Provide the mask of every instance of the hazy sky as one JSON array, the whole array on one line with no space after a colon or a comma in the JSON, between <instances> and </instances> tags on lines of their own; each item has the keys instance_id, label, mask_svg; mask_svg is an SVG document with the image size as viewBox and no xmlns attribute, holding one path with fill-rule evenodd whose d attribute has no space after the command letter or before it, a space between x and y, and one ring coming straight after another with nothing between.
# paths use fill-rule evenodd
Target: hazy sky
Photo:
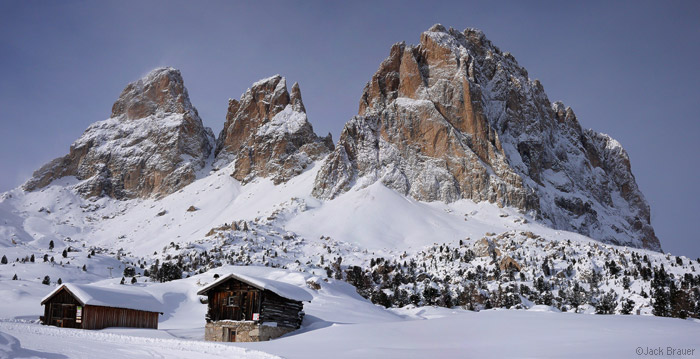
<instances>
[{"instance_id":1,"label":"hazy sky","mask_svg":"<svg viewBox=\"0 0 700 359\"><path fill-rule=\"evenodd\" d=\"M573 1L454 2L364 1L337 2L285 1L273 2L157 1L1 1L0 13L0 192L18 186L45 162L68 152L69 145L93 122L108 118L112 105L125 85L161 65L180 68L192 100L204 121L217 135L223 126L228 98L238 98L254 81L278 73L288 78L288 84L299 82L309 118L318 133L332 132L335 141L344 123L356 114L361 91L395 42L418 43L420 33L436 23L455 28L478 27L502 50L511 52L532 78L540 78L551 101L561 100L574 109L582 126L606 133L619 140L630 154L633 172L652 209L652 222L666 252L700 258L700 241L695 227L700 221L699 159L700 70L700 1L611 2Z\"/></svg>"}]
</instances>

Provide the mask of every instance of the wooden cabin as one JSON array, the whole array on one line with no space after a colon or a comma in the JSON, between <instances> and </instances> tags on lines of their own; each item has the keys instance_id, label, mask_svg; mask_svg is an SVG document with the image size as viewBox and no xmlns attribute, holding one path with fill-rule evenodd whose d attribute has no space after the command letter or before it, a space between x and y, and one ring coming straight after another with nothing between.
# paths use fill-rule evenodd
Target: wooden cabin
<instances>
[{"instance_id":1,"label":"wooden cabin","mask_svg":"<svg viewBox=\"0 0 700 359\"><path fill-rule=\"evenodd\" d=\"M311 301L312 297L308 292L300 287L283 282L236 273L232 273L222 277L199 291L198 295L206 295L208 299L207 323L205 329L205 340L213 341L236 342L262 341L272 339L298 329L301 325L304 316L303 307L303 301Z\"/></svg>"},{"instance_id":2,"label":"wooden cabin","mask_svg":"<svg viewBox=\"0 0 700 359\"><path fill-rule=\"evenodd\" d=\"M41 318L42 324L70 328L93 329L101 329L109 327L158 328L158 317L160 313L161 303L148 293L130 288L106 288L87 285L63 284L47 295L40 303L45 306L44 314Z\"/></svg>"}]
</instances>

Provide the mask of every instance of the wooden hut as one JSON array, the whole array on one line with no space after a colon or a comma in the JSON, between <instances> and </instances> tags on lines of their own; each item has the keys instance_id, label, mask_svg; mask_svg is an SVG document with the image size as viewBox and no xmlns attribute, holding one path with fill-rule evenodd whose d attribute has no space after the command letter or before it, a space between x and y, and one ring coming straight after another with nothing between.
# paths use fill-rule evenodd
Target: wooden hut
<instances>
[{"instance_id":1,"label":"wooden hut","mask_svg":"<svg viewBox=\"0 0 700 359\"><path fill-rule=\"evenodd\" d=\"M68 328L99 329L109 327L158 328L158 316L161 312L161 303L148 293L130 288L107 288L88 285L68 284L63 284L47 295L40 303L45 306L44 314L41 318L42 324Z\"/></svg>"},{"instance_id":2,"label":"wooden hut","mask_svg":"<svg viewBox=\"0 0 700 359\"><path fill-rule=\"evenodd\" d=\"M307 291L297 286L282 282L238 273L233 273L222 277L199 291L198 295L206 295L208 299L208 308L205 331L205 340L214 341L237 342L263 341L275 338L300 328L304 316L303 307L303 301L311 301L312 297Z\"/></svg>"}]
</instances>

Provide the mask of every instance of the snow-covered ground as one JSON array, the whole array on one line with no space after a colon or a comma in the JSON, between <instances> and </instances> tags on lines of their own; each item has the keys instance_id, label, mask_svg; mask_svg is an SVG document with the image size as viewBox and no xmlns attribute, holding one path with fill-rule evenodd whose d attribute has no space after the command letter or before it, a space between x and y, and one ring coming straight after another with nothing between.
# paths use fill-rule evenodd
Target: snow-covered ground
<instances>
[{"instance_id":1,"label":"snow-covered ground","mask_svg":"<svg viewBox=\"0 0 700 359\"><path fill-rule=\"evenodd\" d=\"M278 358L278 356L225 344L169 338L159 331L138 329L90 331L43 326L36 324L0 322L0 358L116 358L244 358L259 359Z\"/></svg>"},{"instance_id":2,"label":"snow-covered ground","mask_svg":"<svg viewBox=\"0 0 700 359\"><path fill-rule=\"evenodd\" d=\"M542 311L491 310L476 312L457 310L437 310L433 308L416 308L400 312L408 317L402 320L347 324L335 323L329 326L307 330L272 341L259 343L216 343L172 338L163 331L131 329L113 329L98 331L54 328L34 324L0 321L0 358L139 358L144 357L185 358L345 358L546 358L626 358L637 357L637 351L662 348L663 354L649 357L693 357L699 354L700 323L696 321L640 316L603 316ZM669 348L685 351L691 355L667 355Z\"/></svg>"},{"instance_id":3,"label":"snow-covered ground","mask_svg":"<svg viewBox=\"0 0 700 359\"><path fill-rule=\"evenodd\" d=\"M141 288L162 301L164 314L160 317L159 330L116 328L93 331L48 327L35 323L42 309L38 304L41 298L50 288L44 285L21 281L2 281L3 297L9 299L0 312L0 357L79 358L109 357L114 358L158 357L177 358L273 358L278 356L288 358L423 358L436 355L441 358L534 357L618 358L634 356L638 347L699 349L700 321L640 316L625 316L560 313L550 307L536 306L528 310L485 310L480 312L432 307L408 307L390 310L373 304L358 295L352 285L331 279L320 280L321 289L311 290L305 282L319 279L311 274L264 267L223 266L189 278L171 282L142 284ZM213 275L233 272L279 280L298 286L313 296L313 300L305 305L306 318L301 329L280 339L261 343L211 343L203 341L205 305L200 303L196 291L215 280ZM97 285L119 288L115 280L102 280Z\"/></svg>"},{"instance_id":4,"label":"snow-covered ground","mask_svg":"<svg viewBox=\"0 0 700 359\"><path fill-rule=\"evenodd\" d=\"M601 244L579 234L550 229L514 209L463 200L450 204L420 202L400 195L377 183L361 189L354 189L331 201L321 201L310 196L318 164L278 187L263 178L244 186L231 177L231 167L200 175L200 179L166 198L117 201L106 198L83 199L72 188L78 181L67 177L31 194L18 189L0 195L0 254L9 260L0 267L0 357L76 358L125 357L207 358L212 357L269 358L274 357L300 358L523 357L635 358L637 348L696 348L700 356L700 322L645 315L592 315L591 305L581 307L583 314L564 313L523 300L523 310L484 310L477 312L454 309L409 306L401 309L385 309L360 296L354 286L328 275L326 268L335 265L344 270L353 265L377 269L381 265L369 263L379 256L395 262L417 261L421 274L439 280L440 286L459 288L477 266L489 271L498 266L488 250L468 263L462 261L468 250L476 250L481 242L500 248L499 260L509 255L523 266L521 283L533 286L536 277L543 275L539 260L545 257L552 268L552 284L589 277L592 270L607 275L606 262L614 260L625 269L635 270L635 256L649 256L649 266L667 265L665 270L679 278L686 273L697 276L700 263L655 252ZM279 339L263 343L208 343L203 341L206 307L195 292L214 280L214 274L224 275L232 271L291 283L308 292L314 299L304 307L306 314L302 329ZM157 284L137 274L137 283L125 285L147 291L164 306L158 330L111 329L87 331L40 326L37 321L43 310L39 303L60 281L118 288L125 266L133 266L140 275L156 261L176 261L175 257L190 265L189 278ZM638 294L651 291L647 282L635 278L628 289L622 289L622 277L607 276L598 284L602 292L612 289L634 299L641 314L650 314L649 299ZM432 282L417 281L399 287L419 293ZM482 290L496 292L500 283L484 277ZM205 253L224 255L210 263L199 262ZM251 264L247 266L218 266L225 263ZM576 259L570 273L566 274L570 259ZM40 284L49 275L50 285ZM316 291L307 282L321 285Z\"/></svg>"}]
</instances>

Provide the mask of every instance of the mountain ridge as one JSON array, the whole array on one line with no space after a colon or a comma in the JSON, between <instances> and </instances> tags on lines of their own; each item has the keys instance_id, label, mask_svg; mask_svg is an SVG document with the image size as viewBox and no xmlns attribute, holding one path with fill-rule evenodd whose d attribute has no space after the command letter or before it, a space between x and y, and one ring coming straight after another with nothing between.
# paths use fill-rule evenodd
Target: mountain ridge
<instances>
[{"instance_id":1,"label":"mountain ridge","mask_svg":"<svg viewBox=\"0 0 700 359\"><path fill-rule=\"evenodd\" d=\"M463 198L516 207L526 212L534 212L539 219L555 228L570 230L607 242L661 250L660 244L651 226L649 208L632 175L628 156L617 141L591 130L583 130L572 110L560 102L550 103L539 80L532 80L511 54L502 52L478 30L470 29L460 32L438 24L422 34L419 45L395 44L363 91L358 114L345 125L335 149L322 166L313 193L319 198L330 199L354 187L362 187L378 181L402 194L421 200L450 202Z\"/></svg>"},{"instance_id":2,"label":"mountain ridge","mask_svg":"<svg viewBox=\"0 0 700 359\"><path fill-rule=\"evenodd\" d=\"M230 99L224 126L217 139L203 125L187 94L179 71L171 68L157 69L127 86L113 106L111 120L118 124L95 123L71 148L71 153L42 167L22 188L32 191L43 187L56 177L77 176L79 192L87 196L105 195L119 199L169 195L195 180L194 173L210 164L215 170L234 164L232 177L244 184L259 178L271 178L275 184L282 184L305 171L313 162L323 159L311 193L320 200L331 201L342 193L378 182L399 193L421 201L453 202L462 199L493 203L500 207L515 207L553 228L573 231L607 243L662 250L650 222L650 209L631 172L629 157L618 142L606 135L582 129L572 109L559 102L550 103L541 83L528 77L527 70L519 66L513 56L492 44L479 29L467 29L462 32L436 24L421 35L419 45L393 44L389 54L363 90L357 115L346 123L335 147L330 136L318 137L307 118L299 86L295 83L290 94L284 77L277 75L255 82L238 100ZM172 114L186 113L192 120L172 131L159 129L140 137L132 124L149 117L165 120ZM180 138L193 133L195 145L172 153L172 145L158 146L163 138ZM103 148L125 135L137 133L120 148L130 159L119 159L119 152L109 148L94 150L96 138ZM149 152L159 153L159 148L170 155L154 164ZM180 167L162 169L162 162L185 163ZM133 161L133 152L141 152L139 160ZM144 142L155 146L138 148Z\"/></svg>"}]
</instances>

